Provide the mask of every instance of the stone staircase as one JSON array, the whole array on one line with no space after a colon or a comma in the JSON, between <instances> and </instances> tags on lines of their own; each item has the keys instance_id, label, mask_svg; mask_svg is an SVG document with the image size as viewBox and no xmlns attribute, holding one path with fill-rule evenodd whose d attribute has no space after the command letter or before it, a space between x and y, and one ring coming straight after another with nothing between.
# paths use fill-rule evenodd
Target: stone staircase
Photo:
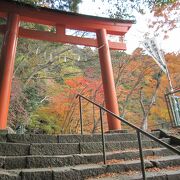
<instances>
[{"instance_id":1,"label":"stone staircase","mask_svg":"<svg viewBox=\"0 0 180 180\"><path fill-rule=\"evenodd\" d=\"M105 134L106 158L107 160L104 166L103 161L101 136L100 134L88 135L60 135L56 136L48 135L22 134L23 135L15 134L4 134L0 134L0 180L72 180L95 179L142 179L137 138L137 135L132 133L113 133ZM180 156L176 155L172 152L163 147L157 143L144 136L142 136L143 151L145 159L145 165L148 179L180 179ZM152 134L167 143L175 146L179 149L180 144L179 140L165 134L160 131L151 132Z\"/></svg>"}]
</instances>

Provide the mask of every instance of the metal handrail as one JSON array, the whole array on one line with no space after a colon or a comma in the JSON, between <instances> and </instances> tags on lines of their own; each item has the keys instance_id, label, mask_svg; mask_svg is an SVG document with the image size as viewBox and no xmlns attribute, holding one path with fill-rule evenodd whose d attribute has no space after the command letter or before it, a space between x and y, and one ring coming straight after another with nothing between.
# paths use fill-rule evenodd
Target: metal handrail
<instances>
[{"instance_id":1,"label":"metal handrail","mask_svg":"<svg viewBox=\"0 0 180 180\"><path fill-rule=\"evenodd\" d=\"M157 142L165 147L170 150L179 155L180 155L180 151L175 148L172 146L164 142L152 135L136 126L129 122L125 119L119 116L118 116L112 112L100 105L87 98L80 94L79 94L75 97L78 98L79 96L80 108L80 116L81 130L81 134L83 134L83 128L82 109L82 105L81 98L82 98L98 107L99 107L100 111L101 129L102 136L103 152L104 160L104 164L106 163L105 146L105 142L103 129L102 118L102 110L108 113L116 118L127 125L136 130L138 139L139 149L140 154L141 164L142 175L144 180L146 179L145 171L144 160L142 149L141 134L142 134Z\"/></svg>"}]
</instances>

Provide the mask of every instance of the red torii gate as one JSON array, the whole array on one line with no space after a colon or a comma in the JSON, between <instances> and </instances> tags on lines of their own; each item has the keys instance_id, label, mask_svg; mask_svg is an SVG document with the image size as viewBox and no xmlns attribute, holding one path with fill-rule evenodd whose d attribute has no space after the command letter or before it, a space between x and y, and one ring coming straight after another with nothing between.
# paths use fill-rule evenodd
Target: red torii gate
<instances>
[{"instance_id":1,"label":"red torii gate","mask_svg":"<svg viewBox=\"0 0 180 180\"><path fill-rule=\"evenodd\" d=\"M131 26L133 22L132 21L112 19L96 17L61 11L40 7L33 7L33 6L16 2L12 2L8 0L0 0L0 17L6 19L7 23L4 25L0 25L0 32L4 35L0 59L0 129L6 129L7 125L7 120L10 98L12 80L16 50L17 43L18 37L28 38L40 40L44 40L53 42L57 42L75 44L96 47L98 48L101 68L101 72L103 85L106 108L119 116L119 112L116 93L113 74L112 66L111 62L110 49L119 50L125 50L126 46L124 42L112 42L107 40L107 34L122 36L124 36ZM20 27L20 22L27 22L40 24L45 25L53 26L56 28L56 32L41 31L37 30L27 29ZM97 39L89 38L85 38L67 35L66 34L66 29L80 30L90 32L95 32ZM121 122L108 114L108 122L109 130L117 130L121 129Z\"/></svg>"}]
</instances>

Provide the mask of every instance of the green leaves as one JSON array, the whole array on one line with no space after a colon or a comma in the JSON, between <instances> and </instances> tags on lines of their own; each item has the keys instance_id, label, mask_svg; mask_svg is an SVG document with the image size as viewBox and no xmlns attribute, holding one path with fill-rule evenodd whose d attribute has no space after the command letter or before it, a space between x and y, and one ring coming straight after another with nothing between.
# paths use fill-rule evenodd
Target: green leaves
<instances>
[{"instance_id":1,"label":"green leaves","mask_svg":"<svg viewBox=\"0 0 180 180\"><path fill-rule=\"evenodd\" d=\"M78 4L82 1L80 0L13 0L21 3L31 4L29 5L38 6L47 7L49 8L61 10L70 11L77 12L78 10Z\"/></svg>"},{"instance_id":2,"label":"green leaves","mask_svg":"<svg viewBox=\"0 0 180 180\"><path fill-rule=\"evenodd\" d=\"M50 112L40 108L41 109L39 109L31 114L31 119L28 128L29 131L32 132L44 134L55 134L60 133L59 120L56 116L55 114L50 114Z\"/></svg>"}]
</instances>

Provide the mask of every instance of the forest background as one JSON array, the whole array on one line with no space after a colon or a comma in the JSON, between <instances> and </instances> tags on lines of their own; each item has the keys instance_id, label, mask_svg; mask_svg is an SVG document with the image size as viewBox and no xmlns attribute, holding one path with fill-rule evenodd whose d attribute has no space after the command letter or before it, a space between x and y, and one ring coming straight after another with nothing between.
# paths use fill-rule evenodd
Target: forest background
<instances>
[{"instance_id":1,"label":"forest background","mask_svg":"<svg viewBox=\"0 0 180 180\"><path fill-rule=\"evenodd\" d=\"M80 130L79 123L79 105L76 96L79 93L104 106L104 99L99 60L98 55L98 50L87 47L83 47L72 45L65 45L58 43L52 43L19 38L18 43L13 79L10 108L8 118L9 127L15 130L20 126L24 126L26 132L55 134L62 133L78 133ZM130 55L122 51L111 51L112 61L116 88L119 106L120 115L129 121L144 129L155 129L165 125L169 126L170 122L167 108L164 97L165 93L169 92L169 85L166 76L160 69L150 56L145 53L143 49L138 48ZM130 10L134 9L143 14L148 7L154 14L153 20L149 22L149 28L164 35L164 38L168 38L168 32L177 27L176 14L177 16L177 8L180 4L180 1L161 1L137 0L133 1L129 0L125 2L121 0L112 1L112 0L107 1L112 4L114 8L108 11L110 17L117 18L130 19L134 18ZM35 6L39 6L68 11L77 12L81 0L19 0L20 2L29 3ZM100 127L99 116L99 111L91 104L83 101L83 110L84 128L86 132L98 132ZM172 81L174 88L180 88L180 52L164 54L170 72ZM21 23L21 26L26 28L43 30L54 31L54 27L45 26L29 23ZM80 36L89 36L84 32L73 32ZM107 130L106 115L103 113L106 131ZM0 19L0 23L5 23L6 19ZM2 43L2 36L0 36L0 46ZM123 128L127 128L124 124Z\"/></svg>"}]
</instances>

